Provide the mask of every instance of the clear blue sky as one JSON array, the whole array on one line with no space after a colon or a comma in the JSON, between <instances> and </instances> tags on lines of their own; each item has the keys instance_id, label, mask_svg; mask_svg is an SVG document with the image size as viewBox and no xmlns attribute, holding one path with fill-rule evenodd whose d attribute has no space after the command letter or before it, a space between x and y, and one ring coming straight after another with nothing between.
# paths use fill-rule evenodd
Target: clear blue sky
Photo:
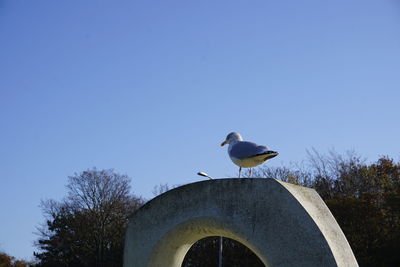
<instances>
[{"instance_id":1,"label":"clear blue sky","mask_svg":"<svg viewBox=\"0 0 400 267\"><path fill-rule=\"evenodd\" d=\"M274 167L306 159L305 150L314 147L323 153L333 147L340 152L352 149L372 161L385 154L399 161L400 113L400 3L394 0L280 1L189 1L16 0L0 0L0 222L0 250L20 258L31 259L35 228L44 221L39 205L41 199L62 199L66 194L67 177L88 168L112 168L131 177L134 194L150 198L154 186L160 184L182 184L201 180L195 173L202 170L216 177L235 176L238 168L231 163L224 148L218 147L230 131L238 131L247 139L280 151L280 156L266 163Z\"/></svg>"}]
</instances>

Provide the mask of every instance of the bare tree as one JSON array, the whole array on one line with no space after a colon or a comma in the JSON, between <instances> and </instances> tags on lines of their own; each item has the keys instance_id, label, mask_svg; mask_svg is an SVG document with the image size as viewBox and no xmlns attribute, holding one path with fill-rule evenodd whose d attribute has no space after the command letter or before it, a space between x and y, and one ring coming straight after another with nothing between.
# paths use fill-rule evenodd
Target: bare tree
<instances>
[{"instance_id":1,"label":"bare tree","mask_svg":"<svg viewBox=\"0 0 400 267\"><path fill-rule=\"evenodd\" d=\"M166 192L170 190L180 186L181 185L172 185L172 186L167 183L163 184L155 185L152 191L153 195L156 196L161 195L161 194Z\"/></svg>"},{"instance_id":2,"label":"bare tree","mask_svg":"<svg viewBox=\"0 0 400 267\"><path fill-rule=\"evenodd\" d=\"M116 173L112 170L98 170L94 168L69 177L67 187L68 193L66 198L60 202L52 200L42 201L42 208L47 220L46 225L38 230L41 237L36 245L44 252L34 254L41 262L40 266L56 265L61 266L120 266L122 262L123 243L127 219L129 215L143 204L143 200L130 194L130 177Z\"/></svg>"}]
</instances>

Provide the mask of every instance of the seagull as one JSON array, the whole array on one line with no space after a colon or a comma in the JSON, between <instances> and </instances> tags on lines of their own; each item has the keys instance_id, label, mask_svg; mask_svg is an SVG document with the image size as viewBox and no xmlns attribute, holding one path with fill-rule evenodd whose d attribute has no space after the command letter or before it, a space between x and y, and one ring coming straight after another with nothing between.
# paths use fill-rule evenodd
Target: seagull
<instances>
[{"instance_id":1,"label":"seagull","mask_svg":"<svg viewBox=\"0 0 400 267\"><path fill-rule=\"evenodd\" d=\"M278 155L278 152L270 150L265 146L258 145L252 142L244 141L242 137L239 133L235 132L230 132L227 136L225 141L221 143L221 146L224 146L225 144L229 144L228 151L229 156L234 164L240 167L239 170L239 179L240 177L242 167L245 168L250 168L250 176L251 174L251 168L259 165L263 163L267 160L272 158Z\"/></svg>"}]
</instances>

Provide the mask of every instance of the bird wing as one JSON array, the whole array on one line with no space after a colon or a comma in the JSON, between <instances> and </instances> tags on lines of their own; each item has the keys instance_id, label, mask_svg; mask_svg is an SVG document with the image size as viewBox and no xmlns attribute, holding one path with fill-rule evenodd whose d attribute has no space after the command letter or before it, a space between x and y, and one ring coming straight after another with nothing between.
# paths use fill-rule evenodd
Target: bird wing
<instances>
[{"instance_id":1,"label":"bird wing","mask_svg":"<svg viewBox=\"0 0 400 267\"><path fill-rule=\"evenodd\" d=\"M230 156L235 158L240 159L250 158L261 154L265 154L268 150L266 146L261 146L254 143L245 141L241 141L236 143L232 145L232 149L230 149L229 154Z\"/></svg>"}]
</instances>

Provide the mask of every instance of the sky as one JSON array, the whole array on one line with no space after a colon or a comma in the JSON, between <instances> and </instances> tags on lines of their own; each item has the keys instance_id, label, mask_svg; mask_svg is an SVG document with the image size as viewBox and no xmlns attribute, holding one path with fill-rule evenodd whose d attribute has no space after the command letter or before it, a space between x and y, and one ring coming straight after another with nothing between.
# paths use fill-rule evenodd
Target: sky
<instances>
[{"instance_id":1,"label":"sky","mask_svg":"<svg viewBox=\"0 0 400 267\"><path fill-rule=\"evenodd\" d=\"M226 147L219 146L229 132L237 131L246 139L279 151L279 156L267 162L266 166L284 166L307 159L306 149L314 148L324 154L332 148L341 153L352 150L373 162L384 154L399 161L400 111L400 2L393 0L338 0L334 1L298 0L161 1L157 0L0 0L0 250L18 258L32 260L36 228L45 221L39 205L41 200L51 199L60 200L66 195L67 177L91 168L111 169L131 177L132 192L147 199L153 198L153 188L159 184L179 185L202 180L196 173L201 170L215 177L234 177L239 170L228 158Z\"/></svg>"}]
</instances>

